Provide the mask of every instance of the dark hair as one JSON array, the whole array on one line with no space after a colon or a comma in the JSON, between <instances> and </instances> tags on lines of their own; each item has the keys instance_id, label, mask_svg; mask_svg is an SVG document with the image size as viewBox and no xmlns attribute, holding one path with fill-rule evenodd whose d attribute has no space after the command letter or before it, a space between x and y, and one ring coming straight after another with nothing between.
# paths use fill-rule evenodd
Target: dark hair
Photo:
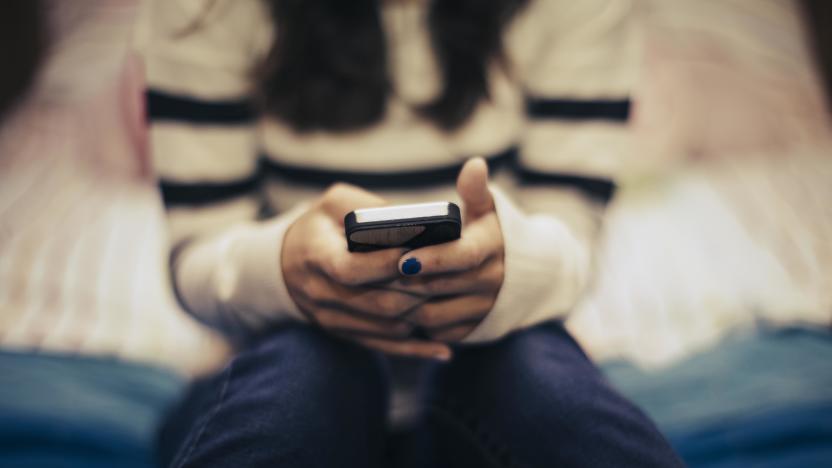
<instances>
[{"instance_id":1,"label":"dark hair","mask_svg":"<svg viewBox=\"0 0 832 468\"><path fill-rule=\"evenodd\" d=\"M272 48L256 72L259 101L265 112L284 121L298 131L324 130L347 131L368 127L383 117L392 88L387 65L387 49L380 16L381 0L264 0L269 4L276 32ZM428 17L428 26L435 55L441 74L443 87L435 100L417 108L417 112L444 130L453 130L465 122L481 99L489 97L488 68L492 60L503 61L503 29L528 0L432 0Z\"/></svg>"},{"instance_id":2,"label":"dark hair","mask_svg":"<svg viewBox=\"0 0 832 468\"><path fill-rule=\"evenodd\" d=\"M0 61L3 65L3 71L0 75L0 121L23 96L33 82L46 48L46 33L45 16L41 0L5 0L0 2Z\"/></svg>"},{"instance_id":3,"label":"dark hair","mask_svg":"<svg viewBox=\"0 0 832 468\"><path fill-rule=\"evenodd\" d=\"M827 104L827 109L832 113L832 5L826 0L803 0L802 5L810 41L822 76Z\"/></svg>"}]
</instances>

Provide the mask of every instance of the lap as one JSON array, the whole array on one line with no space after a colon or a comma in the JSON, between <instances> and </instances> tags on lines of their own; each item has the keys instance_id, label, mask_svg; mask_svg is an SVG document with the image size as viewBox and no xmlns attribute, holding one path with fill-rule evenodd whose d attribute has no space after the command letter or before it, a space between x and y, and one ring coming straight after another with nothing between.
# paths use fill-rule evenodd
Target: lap
<instances>
[{"instance_id":1,"label":"lap","mask_svg":"<svg viewBox=\"0 0 832 468\"><path fill-rule=\"evenodd\" d=\"M174 466L279 466L327 466L336 456L341 466L374 466L383 449L383 432L386 404L385 376L375 354L351 344L328 336L310 327L296 325L284 327L237 355L220 374L194 385L184 405L172 415L162 437L175 446Z\"/></svg>"},{"instance_id":2,"label":"lap","mask_svg":"<svg viewBox=\"0 0 832 468\"><path fill-rule=\"evenodd\" d=\"M639 410L615 392L559 323L549 323L513 334L494 344L459 347L452 362L430 366L424 417L411 438L402 438L396 462L403 466L503 467L508 466L676 466L677 458L653 425ZM177 466L381 466L387 440L385 417L387 402L386 376L377 354L301 325L283 328L237 356L221 374L195 387L189 407L171 420L187 422L186 438L178 443Z\"/></svg>"},{"instance_id":3,"label":"lap","mask_svg":"<svg viewBox=\"0 0 832 468\"><path fill-rule=\"evenodd\" d=\"M425 421L435 434L432 438L434 444L445 444L452 434L469 445L475 446L493 466L605 466L674 466L678 461L672 450L650 420L637 408L614 391L559 322L551 322L513 334L497 343L458 348L452 363L435 367L429 382Z\"/></svg>"}]
</instances>

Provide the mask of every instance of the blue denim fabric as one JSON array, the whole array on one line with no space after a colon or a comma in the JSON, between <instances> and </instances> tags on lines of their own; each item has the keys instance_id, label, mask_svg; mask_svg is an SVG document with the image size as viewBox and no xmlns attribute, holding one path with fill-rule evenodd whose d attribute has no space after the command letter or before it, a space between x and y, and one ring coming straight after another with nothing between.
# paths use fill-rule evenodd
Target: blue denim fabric
<instances>
[{"instance_id":1,"label":"blue denim fabric","mask_svg":"<svg viewBox=\"0 0 832 468\"><path fill-rule=\"evenodd\" d=\"M251 467L266 466L307 467L495 467L608 466L669 467L682 465L666 441L644 415L611 388L559 323L549 323L515 334L494 344L458 348L451 364L425 364L425 394L422 414L410 430L390 436L385 423L388 387L385 361L381 356L308 327L292 326L280 329L255 346L240 353L220 375L197 384L163 433L164 450L173 460L171 466Z\"/></svg>"},{"instance_id":2,"label":"blue denim fabric","mask_svg":"<svg viewBox=\"0 0 832 468\"><path fill-rule=\"evenodd\" d=\"M330 337L310 327L294 325L282 329L237 355L224 370L212 378L196 383L178 410L171 415L161 435L161 453L164 462L174 457L170 466L213 467L356 467L371 468L383 466L387 388L381 357L367 350Z\"/></svg>"},{"instance_id":3,"label":"blue denim fabric","mask_svg":"<svg viewBox=\"0 0 832 468\"><path fill-rule=\"evenodd\" d=\"M0 352L0 467L95 468L99 467L146 468L155 466L154 441L162 416L177 399L184 386L183 380L174 374L158 369L115 360L59 355Z\"/></svg>"},{"instance_id":4,"label":"blue denim fabric","mask_svg":"<svg viewBox=\"0 0 832 468\"><path fill-rule=\"evenodd\" d=\"M619 390L638 404L653 418L688 464L693 467L832 467L832 334L828 330L808 329L786 329L782 330L763 330L758 333L739 335L728 339L720 345L661 371L646 372L624 363L611 363L604 366L605 373Z\"/></svg>"}]
</instances>

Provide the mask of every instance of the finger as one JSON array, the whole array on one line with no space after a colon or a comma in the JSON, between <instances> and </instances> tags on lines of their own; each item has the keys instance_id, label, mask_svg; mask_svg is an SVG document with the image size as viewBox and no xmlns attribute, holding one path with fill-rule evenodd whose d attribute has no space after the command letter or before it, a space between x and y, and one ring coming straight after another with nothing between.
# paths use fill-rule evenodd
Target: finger
<instances>
[{"instance_id":1,"label":"finger","mask_svg":"<svg viewBox=\"0 0 832 468\"><path fill-rule=\"evenodd\" d=\"M405 250L401 248L393 248L361 253L349 252L343 227L325 216L319 218L313 228L317 234L311 237L312 244L305 255L313 266L338 283L346 285L358 285L387 280L398 276L397 261Z\"/></svg>"},{"instance_id":2,"label":"finger","mask_svg":"<svg viewBox=\"0 0 832 468\"><path fill-rule=\"evenodd\" d=\"M391 280L399 276L398 261L405 250L400 248L383 249L377 251L362 253L355 253L347 251L345 242L341 233L340 243L334 243L327 247L323 246L313 254L314 262L320 270L330 279L342 285L351 286L367 285Z\"/></svg>"},{"instance_id":3,"label":"finger","mask_svg":"<svg viewBox=\"0 0 832 468\"><path fill-rule=\"evenodd\" d=\"M375 338L359 337L347 337L367 347L375 349L388 354L438 360L443 361L450 361L452 354L450 347L443 343L427 341L413 340L395 341Z\"/></svg>"},{"instance_id":4,"label":"finger","mask_svg":"<svg viewBox=\"0 0 832 468\"><path fill-rule=\"evenodd\" d=\"M382 197L353 185L342 183L336 183L326 190L321 199L324 211L328 214L342 226L344 218L349 212L357 209L383 206L388 204Z\"/></svg>"},{"instance_id":5,"label":"finger","mask_svg":"<svg viewBox=\"0 0 832 468\"><path fill-rule=\"evenodd\" d=\"M484 263L478 268L456 273L447 273L431 275L402 276L390 282L384 283L378 286L386 289L421 297L427 297L448 296L475 293L483 293L498 290L502 284L504 275L504 264L496 258L492 258Z\"/></svg>"},{"instance_id":6,"label":"finger","mask_svg":"<svg viewBox=\"0 0 832 468\"><path fill-rule=\"evenodd\" d=\"M488 168L487 164L483 158L477 157L468 160L461 170L457 180L457 190L463 203L465 216L465 220L474 220L494 210L494 204L492 196L488 188Z\"/></svg>"},{"instance_id":7,"label":"finger","mask_svg":"<svg viewBox=\"0 0 832 468\"><path fill-rule=\"evenodd\" d=\"M331 280L324 275L313 275L307 277L295 291L296 300L302 301L311 309L323 308L336 310L372 320L389 321L403 316L428 299L423 297L403 292L364 286L345 286Z\"/></svg>"},{"instance_id":8,"label":"finger","mask_svg":"<svg viewBox=\"0 0 832 468\"><path fill-rule=\"evenodd\" d=\"M352 313L374 319L394 320L407 316L417 307L425 302L426 298L396 291L382 290L375 290L364 294L344 299L337 303L337 307Z\"/></svg>"},{"instance_id":9,"label":"finger","mask_svg":"<svg viewBox=\"0 0 832 468\"><path fill-rule=\"evenodd\" d=\"M472 332L476 327L478 323L471 323L467 324L463 324L453 327L428 332L428 335L434 340L445 343L456 343L460 342Z\"/></svg>"},{"instance_id":10,"label":"finger","mask_svg":"<svg viewBox=\"0 0 832 468\"><path fill-rule=\"evenodd\" d=\"M457 324L475 322L484 318L493 306L494 298L480 295L464 295L443 300L433 301L426 303L419 307L406 319L411 322L428 329L445 328Z\"/></svg>"},{"instance_id":11,"label":"finger","mask_svg":"<svg viewBox=\"0 0 832 468\"><path fill-rule=\"evenodd\" d=\"M327 292L318 296L318 303L372 318L394 319L407 315L415 308L428 300L424 297L404 292L365 286L349 287L335 283L331 283Z\"/></svg>"},{"instance_id":12,"label":"finger","mask_svg":"<svg viewBox=\"0 0 832 468\"><path fill-rule=\"evenodd\" d=\"M294 256L305 259L303 267L313 266L317 271L322 272L332 279L344 285L356 285L382 281L398 277L397 260L406 249L400 248L392 248L363 253L349 252L343 228L327 216L317 216L309 229L314 234L309 236L309 243L302 254Z\"/></svg>"},{"instance_id":13,"label":"finger","mask_svg":"<svg viewBox=\"0 0 832 468\"><path fill-rule=\"evenodd\" d=\"M499 225L496 214L491 214L467 226L463 231L461 238L453 241L412 250L403 255L398 261L398 269L404 276L427 275L467 271L478 267L490 258L501 255L503 244Z\"/></svg>"},{"instance_id":14,"label":"finger","mask_svg":"<svg viewBox=\"0 0 832 468\"><path fill-rule=\"evenodd\" d=\"M323 309L319 308L311 313L316 323L323 328L335 333L355 333L383 337L404 338L410 333L413 327L407 323L398 321L396 322L391 321L383 322L354 316L339 310Z\"/></svg>"}]
</instances>

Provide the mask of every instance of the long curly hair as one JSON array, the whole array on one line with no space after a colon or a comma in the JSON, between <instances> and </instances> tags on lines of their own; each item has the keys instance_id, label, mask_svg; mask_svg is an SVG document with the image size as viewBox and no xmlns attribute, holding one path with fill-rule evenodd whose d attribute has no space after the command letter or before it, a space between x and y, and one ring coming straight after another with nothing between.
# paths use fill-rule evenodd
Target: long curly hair
<instances>
[{"instance_id":1,"label":"long curly hair","mask_svg":"<svg viewBox=\"0 0 832 468\"><path fill-rule=\"evenodd\" d=\"M276 32L271 49L256 71L259 102L265 112L285 122L298 131L349 131L368 127L383 118L392 87L387 64L387 46L381 20L381 0L263 0L268 2ZM503 32L510 21L529 0L430 0L427 22L434 54L441 73L442 89L434 100L416 108L416 112L443 130L452 131L465 122L481 100L489 97L488 69L493 60L503 62Z\"/></svg>"}]
</instances>

